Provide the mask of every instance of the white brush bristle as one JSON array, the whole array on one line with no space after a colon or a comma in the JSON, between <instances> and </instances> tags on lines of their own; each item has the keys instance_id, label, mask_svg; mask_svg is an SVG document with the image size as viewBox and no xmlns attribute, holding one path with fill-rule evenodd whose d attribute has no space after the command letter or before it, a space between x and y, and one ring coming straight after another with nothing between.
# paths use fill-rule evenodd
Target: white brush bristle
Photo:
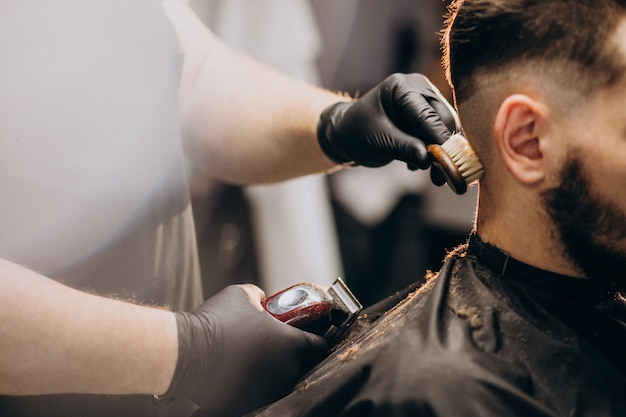
<instances>
[{"instance_id":1,"label":"white brush bristle","mask_svg":"<svg viewBox=\"0 0 626 417\"><path fill-rule=\"evenodd\" d=\"M484 173L484 169L479 159L465 138L460 134L454 134L441 146L452 159L464 178L466 183L469 184L480 179Z\"/></svg>"}]
</instances>

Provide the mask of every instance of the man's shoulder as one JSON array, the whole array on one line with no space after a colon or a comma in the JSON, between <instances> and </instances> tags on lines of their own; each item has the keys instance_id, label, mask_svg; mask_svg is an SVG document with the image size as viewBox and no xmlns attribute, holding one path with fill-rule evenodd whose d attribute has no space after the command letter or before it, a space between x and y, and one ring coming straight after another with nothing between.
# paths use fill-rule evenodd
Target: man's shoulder
<instances>
[{"instance_id":1,"label":"man's shoulder","mask_svg":"<svg viewBox=\"0 0 626 417\"><path fill-rule=\"evenodd\" d=\"M499 371L498 361L484 354L483 347L476 345L471 327L481 321L488 328L488 323L478 311L449 308L449 280L458 273L455 262L449 261L439 274L423 286L412 292L397 305L372 323L361 323L341 345L301 383L294 393L268 408L262 415L304 415L308 416L327 415L412 415L502 415L503 406L492 387L507 388L507 380ZM522 379L526 376L524 369L516 368L512 372L509 361L501 362L502 370L516 373L515 378ZM326 410L326 414L317 414L318 410ZM327 410L337 410L336 414Z\"/></svg>"}]
</instances>

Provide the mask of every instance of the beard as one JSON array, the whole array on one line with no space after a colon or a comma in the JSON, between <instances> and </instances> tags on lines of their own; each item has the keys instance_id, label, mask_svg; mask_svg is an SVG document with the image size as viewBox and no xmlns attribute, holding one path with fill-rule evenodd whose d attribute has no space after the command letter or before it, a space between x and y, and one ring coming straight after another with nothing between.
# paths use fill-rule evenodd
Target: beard
<instances>
[{"instance_id":1,"label":"beard","mask_svg":"<svg viewBox=\"0 0 626 417\"><path fill-rule=\"evenodd\" d=\"M576 157L570 157L560 173L560 186L543 192L542 197L545 208L555 226L556 234L564 249L564 255L568 258L589 278L600 282L606 286L608 291L623 291L626 287L626 255L624 251L624 243L626 239L626 215L614 204L592 193L591 185L585 173L581 160Z\"/></svg>"}]
</instances>

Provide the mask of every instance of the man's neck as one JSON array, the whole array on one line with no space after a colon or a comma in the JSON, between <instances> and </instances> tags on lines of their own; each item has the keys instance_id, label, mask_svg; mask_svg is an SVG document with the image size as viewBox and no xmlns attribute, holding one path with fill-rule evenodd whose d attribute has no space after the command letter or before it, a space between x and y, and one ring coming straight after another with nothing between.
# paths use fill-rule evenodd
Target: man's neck
<instances>
[{"instance_id":1,"label":"man's neck","mask_svg":"<svg viewBox=\"0 0 626 417\"><path fill-rule=\"evenodd\" d=\"M505 252L515 259L538 268L565 275L579 277L583 276L579 269L566 257L560 243L551 229L545 226L544 222L538 220L537 213L525 213L506 216L506 210L488 215L479 207L476 224L476 233L481 239Z\"/></svg>"}]
</instances>

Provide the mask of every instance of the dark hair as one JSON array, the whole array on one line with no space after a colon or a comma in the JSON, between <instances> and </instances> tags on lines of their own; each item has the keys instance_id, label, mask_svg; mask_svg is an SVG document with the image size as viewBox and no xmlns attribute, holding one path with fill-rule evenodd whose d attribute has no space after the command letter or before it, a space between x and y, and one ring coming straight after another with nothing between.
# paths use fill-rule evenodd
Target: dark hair
<instances>
[{"instance_id":1,"label":"dark hair","mask_svg":"<svg viewBox=\"0 0 626 417\"><path fill-rule=\"evenodd\" d=\"M616 84L622 79L626 66L623 54L618 52L614 43L610 41L618 24L626 12L626 0L455 0L450 7L442 40L443 61L448 80L454 89L457 105L472 96L476 88L476 77L478 73L495 74L521 64L538 63L565 63L568 79L564 81L583 92L590 92Z\"/></svg>"}]
</instances>

